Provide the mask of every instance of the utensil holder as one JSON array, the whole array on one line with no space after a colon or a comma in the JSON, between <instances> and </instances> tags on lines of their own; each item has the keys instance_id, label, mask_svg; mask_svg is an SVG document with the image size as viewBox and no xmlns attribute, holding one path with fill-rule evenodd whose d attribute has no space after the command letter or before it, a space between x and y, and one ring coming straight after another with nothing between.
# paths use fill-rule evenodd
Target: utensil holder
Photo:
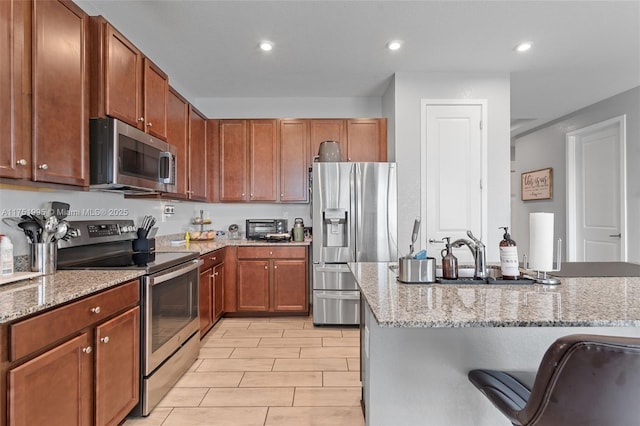
<instances>
[{"instance_id":1,"label":"utensil holder","mask_svg":"<svg viewBox=\"0 0 640 426\"><path fill-rule=\"evenodd\" d=\"M132 241L132 247L135 252L155 252L155 238L140 238Z\"/></svg>"},{"instance_id":2,"label":"utensil holder","mask_svg":"<svg viewBox=\"0 0 640 426\"><path fill-rule=\"evenodd\" d=\"M29 245L30 250L29 254L31 269L32 272L41 272L45 275L55 273L57 266L57 242L50 242L48 243L32 243Z\"/></svg>"},{"instance_id":3,"label":"utensil holder","mask_svg":"<svg viewBox=\"0 0 640 426\"><path fill-rule=\"evenodd\" d=\"M398 281L405 283L431 283L435 282L436 276L436 262L435 258L418 259L410 258L403 258L405 257L399 259L399 270Z\"/></svg>"}]
</instances>

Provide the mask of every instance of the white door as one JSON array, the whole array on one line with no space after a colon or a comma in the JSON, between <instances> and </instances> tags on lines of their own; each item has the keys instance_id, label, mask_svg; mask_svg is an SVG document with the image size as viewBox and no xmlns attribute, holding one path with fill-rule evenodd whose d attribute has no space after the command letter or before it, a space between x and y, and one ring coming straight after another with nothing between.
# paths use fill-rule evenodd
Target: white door
<instances>
[{"instance_id":1,"label":"white door","mask_svg":"<svg viewBox=\"0 0 640 426\"><path fill-rule=\"evenodd\" d=\"M450 105L426 105L424 121L426 129L424 135L426 147L423 151L423 188L427 189L423 197L423 222L430 255L440 260L440 250L445 247L440 241L449 236L452 242L459 238L468 239L466 232L470 229L476 238L483 239L483 206L482 182L483 164L482 105L475 104L469 105L452 104ZM460 263L473 264L473 258L467 246L453 251Z\"/></svg>"},{"instance_id":2,"label":"white door","mask_svg":"<svg viewBox=\"0 0 640 426\"><path fill-rule=\"evenodd\" d=\"M569 261L626 261L624 224L625 220L624 185L625 180L624 165L624 121L622 117L572 132L567 135L568 151L568 186L567 227L568 249L567 256Z\"/></svg>"}]
</instances>

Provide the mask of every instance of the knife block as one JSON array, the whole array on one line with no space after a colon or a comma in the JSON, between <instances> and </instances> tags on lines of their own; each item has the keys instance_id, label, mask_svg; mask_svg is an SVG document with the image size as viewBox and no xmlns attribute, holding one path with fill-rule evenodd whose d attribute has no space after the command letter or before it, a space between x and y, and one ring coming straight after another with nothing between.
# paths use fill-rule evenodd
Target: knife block
<instances>
[{"instance_id":1,"label":"knife block","mask_svg":"<svg viewBox=\"0 0 640 426\"><path fill-rule=\"evenodd\" d=\"M155 252L155 238L150 238L140 239L140 238L132 241L132 247L134 252Z\"/></svg>"}]
</instances>

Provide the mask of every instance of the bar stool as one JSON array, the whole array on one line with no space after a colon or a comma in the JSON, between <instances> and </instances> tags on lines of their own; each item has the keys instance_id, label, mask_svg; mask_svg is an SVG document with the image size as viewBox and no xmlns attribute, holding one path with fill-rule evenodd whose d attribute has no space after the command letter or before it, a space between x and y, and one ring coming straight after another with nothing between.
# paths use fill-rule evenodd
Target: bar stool
<instances>
[{"instance_id":1,"label":"bar stool","mask_svg":"<svg viewBox=\"0 0 640 426\"><path fill-rule=\"evenodd\" d=\"M559 338L548 348L532 381L501 371L477 369L468 372L468 379L515 425L526 426L625 426L640 425L640 338L634 338L578 334Z\"/></svg>"}]
</instances>

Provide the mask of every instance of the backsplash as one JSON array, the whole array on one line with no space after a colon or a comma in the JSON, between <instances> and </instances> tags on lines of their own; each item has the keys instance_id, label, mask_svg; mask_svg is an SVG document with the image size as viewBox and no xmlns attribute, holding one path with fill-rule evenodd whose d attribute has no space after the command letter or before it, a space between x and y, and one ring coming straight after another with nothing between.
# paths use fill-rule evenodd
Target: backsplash
<instances>
[{"instance_id":1,"label":"backsplash","mask_svg":"<svg viewBox=\"0 0 640 426\"><path fill-rule=\"evenodd\" d=\"M107 192L64 191L40 189L28 190L16 190L3 188L0 195L1 202L0 217L5 218L35 212L48 201L62 201L70 204L69 221L103 219L132 219L138 226L145 215L152 215L157 218L158 236L183 233L190 228L197 229L198 225L191 225L192 219L200 214L202 208L204 218L211 218L211 225L206 225L207 229L221 230L226 231L230 224L237 223L243 236L246 218L287 218L292 226L294 217L302 217L306 226L311 226L310 211L310 204L300 204L206 203L124 198L123 194ZM26 237L21 231L0 221L0 234L9 235L14 245L14 256L28 255L28 245ZM174 214L170 215L163 214L165 205L174 205Z\"/></svg>"}]
</instances>

